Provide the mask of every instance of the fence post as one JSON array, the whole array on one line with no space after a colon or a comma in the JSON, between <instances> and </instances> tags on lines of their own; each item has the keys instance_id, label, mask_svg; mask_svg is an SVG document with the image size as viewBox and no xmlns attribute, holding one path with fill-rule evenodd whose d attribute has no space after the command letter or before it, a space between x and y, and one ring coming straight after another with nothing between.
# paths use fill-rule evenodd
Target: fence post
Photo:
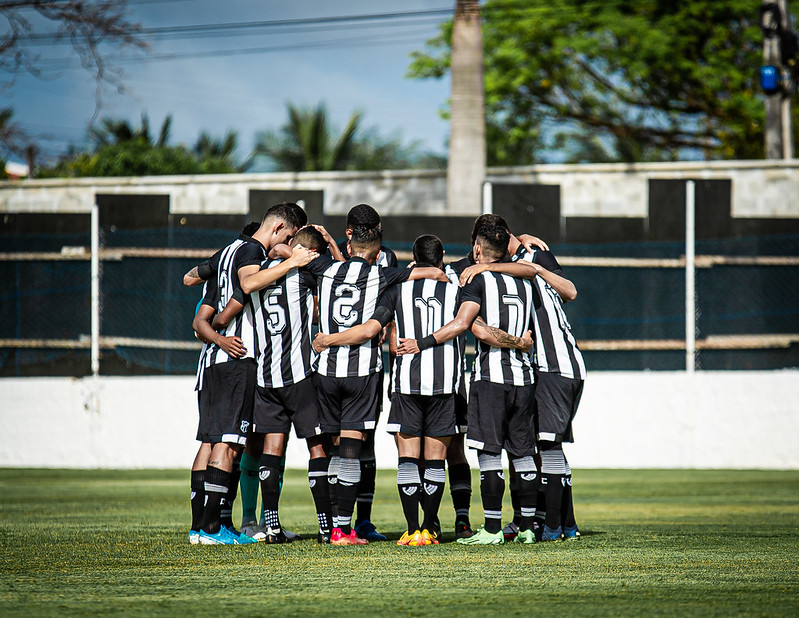
<instances>
[{"instance_id":1,"label":"fence post","mask_svg":"<svg viewBox=\"0 0 799 618\"><path fill-rule=\"evenodd\" d=\"M92 375L96 378L99 374L99 338L100 334L99 289L99 209L96 203L92 205L91 216L91 367Z\"/></svg>"},{"instance_id":2,"label":"fence post","mask_svg":"<svg viewBox=\"0 0 799 618\"><path fill-rule=\"evenodd\" d=\"M696 308L695 269L695 181L686 181L685 225L685 237L686 241L685 256L685 312L686 372L693 373L695 369Z\"/></svg>"},{"instance_id":3,"label":"fence post","mask_svg":"<svg viewBox=\"0 0 799 618\"><path fill-rule=\"evenodd\" d=\"M493 214L493 204L492 183L489 181L485 181L483 184L482 197L482 214Z\"/></svg>"}]
</instances>

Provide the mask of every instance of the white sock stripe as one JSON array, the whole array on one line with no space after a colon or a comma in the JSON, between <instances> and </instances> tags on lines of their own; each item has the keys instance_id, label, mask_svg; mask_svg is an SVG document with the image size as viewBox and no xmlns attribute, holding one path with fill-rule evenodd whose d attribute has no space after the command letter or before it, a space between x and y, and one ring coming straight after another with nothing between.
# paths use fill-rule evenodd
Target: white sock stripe
<instances>
[{"instance_id":1,"label":"white sock stripe","mask_svg":"<svg viewBox=\"0 0 799 618\"><path fill-rule=\"evenodd\" d=\"M339 467L338 478L340 482L342 481L354 484L360 482L361 474L360 464L359 459L341 458Z\"/></svg>"},{"instance_id":2,"label":"white sock stripe","mask_svg":"<svg viewBox=\"0 0 799 618\"><path fill-rule=\"evenodd\" d=\"M327 477L329 472L325 471L309 471L308 473L308 477L310 478Z\"/></svg>"},{"instance_id":3,"label":"white sock stripe","mask_svg":"<svg viewBox=\"0 0 799 618\"><path fill-rule=\"evenodd\" d=\"M479 453L478 455L479 467L480 471L499 471L503 470L501 455L497 454Z\"/></svg>"},{"instance_id":4,"label":"white sock stripe","mask_svg":"<svg viewBox=\"0 0 799 618\"><path fill-rule=\"evenodd\" d=\"M487 519L501 519L502 515L501 509L500 511L493 511L487 510L484 512L486 520Z\"/></svg>"},{"instance_id":5,"label":"white sock stripe","mask_svg":"<svg viewBox=\"0 0 799 618\"><path fill-rule=\"evenodd\" d=\"M446 471L442 468L426 468L424 472L424 479L431 482L436 483L445 484L446 480Z\"/></svg>"},{"instance_id":6,"label":"white sock stripe","mask_svg":"<svg viewBox=\"0 0 799 618\"><path fill-rule=\"evenodd\" d=\"M537 472L535 461L532 456L527 456L521 458L513 459L514 468L518 472Z\"/></svg>"},{"instance_id":7,"label":"white sock stripe","mask_svg":"<svg viewBox=\"0 0 799 618\"><path fill-rule=\"evenodd\" d=\"M521 516L524 517L534 517L536 513L536 508L534 507L530 508L526 507L522 507L521 510Z\"/></svg>"},{"instance_id":8,"label":"white sock stripe","mask_svg":"<svg viewBox=\"0 0 799 618\"><path fill-rule=\"evenodd\" d=\"M206 493L222 493L227 494L228 488L224 486L210 483L205 481L204 488Z\"/></svg>"},{"instance_id":9,"label":"white sock stripe","mask_svg":"<svg viewBox=\"0 0 799 618\"><path fill-rule=\"evenodd\" d=\"M450 483L450 492L461 491L467 491L471 492L471 484L463 482L465 483Z\"/></svg>"},{"instance_id":10,"label":"white sock stripe","mask_svg":"<svg viewBox=\"0 0 799 618\"><path fill-rule=\"evenodd\" d=\"M421 480L419 474L418 466L411 463L403 463L398 466L397 479L398 484L406 485L407 484L420 484Z\"/></svg>"}]
</instances>

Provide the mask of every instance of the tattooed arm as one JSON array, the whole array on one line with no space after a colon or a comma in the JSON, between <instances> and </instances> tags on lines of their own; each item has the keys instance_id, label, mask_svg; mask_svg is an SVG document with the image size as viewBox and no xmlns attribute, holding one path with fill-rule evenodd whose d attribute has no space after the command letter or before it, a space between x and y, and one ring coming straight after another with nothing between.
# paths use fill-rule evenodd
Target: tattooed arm
<instances>
[{"instance_id":1,"label":"tattooed arm","mask_svg":"<svg viewBox=\"0 0 799 618\"><path fill-rule=\"evenodd\" d=\"M471 331L477 339L492 347L517 349L525 352L529 352L533 345L532 334L530 330L526 331L522 337L513 336L501 329L488 325L479 315L472 324Z\"/></svg>"}]
</instances>

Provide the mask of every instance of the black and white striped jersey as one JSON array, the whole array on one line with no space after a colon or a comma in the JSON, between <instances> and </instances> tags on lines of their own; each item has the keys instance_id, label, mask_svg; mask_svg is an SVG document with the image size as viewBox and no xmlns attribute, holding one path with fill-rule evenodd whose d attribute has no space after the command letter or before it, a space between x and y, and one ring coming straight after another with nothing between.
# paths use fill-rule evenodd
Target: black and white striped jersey
<instances>
[{"instance_id":1,"label":"black and white striped jersey","mask_svg":"<svg viewBox=\"0 0 799 618\"><path fill-rule=\"evenodd\" d=\"M398 267L398 260L394 251L386 247L381 245L380 252L376 261L376 265L383 267ZM351 257L347 249L348 242L346 239L338 243L338 247L344 257L348 259Z\"/></svg>"},{"instance_id":2,"label":"black and white striped jersey","mask_svg":"<svg viewBox=\"0 0 799 618\"><path fill-rule=\"evenodd\" d=\"M429 279L407 281L388 290L380 304L393 312L398 338L421 339L431 334L455 318L458 306L459 285L455 282L446 283ZM443 344L431 347L417 354L397 356L392 373L393 391L404 394L433 395L453 394L458 392L463 372L461 336Z\"/></svg>"},{"instance_id":3,"label":"black and white striped jersey","mask_svg":"<svg viewBox=\"0 0 799 618\"><path fill-rule=\"evenodd\" d=\"M223 249L219 257L217 272L217 282L219 289L219 301L217 307L217 312L221 312L230 300L236 296L242 295L238 274L240 268L251 265L259 265L266 257L266 252L263 246L255 240L247 237L241 237ZM245 295L243 309L230 322L222 334L229 337L236 336L240 338L247 351L243 359L254 359L256 348L253 307ZM230 358L225 351L213 345L206 358L206 366L227 362Z\"/></svg>"},{"instance_id":4,"label":"black and white striped jersey","mask_svg":"<svg viewBox=\"0 0 799 618\"><path fill-rule=\"evenodd\" d=\"M318 279L319 329L326 334L333 334L363 323L373 315L380 297L388 286L407 281L411 270L371 265L363 258L355 257L343 262L336 261L326 256L319 256L305 267ZM363 377L382 370L381 348L379 336L359 346L342 346L328 348L320 354L316 372L327 377Z\"/></svg>"},{"instance_id":5,"label":"black and white striped jersey","mask_svg":"<svg viewBox=\"0 0 799 618\"><path fill-rule=\"evenodd\" d=\"M254 313L257 348L257 385L266 388L279 388L300 382L313 372L314 353L312 348L311 331L314 309L315 278L307 270L292 269L286 275L267 287L250 295ZM269 268L281 263L283 259L267 260L262 263L261 269Z\"/></svg>"},{"instance_id":6,"label":"black and white striped jersey","mask_svg":"<svg viewBox=\"0 0 799 618\"><path fill-rule=\"evenodd\" d=\"M531 328L533 309L533 292L531 282L515 278L509 275L484 271L461 289L461 303L471 301L480 304L479 316L489 325L501 329L513 336L520 337ZM534 379L529 354L514 349L496 348L477 341L476 352L472 376L473 381L489 381L494 383L521 386L532 384Z\"/></svg>"},{"instance_id":7,"label":"black and white striped jersey","mask_svg":"<svg viewBox=\"0 0 799 618\"><path fill-rule=\"evenodd\" d=\"M219 301L218 287L215 279L211 279L203 284L203 298L197 308L198 312L201 304L211 306L215 312ZM206 356L213 344L203 343L199 356L196 377L195 390L199 391L203 388L203 384Z\"/></svg>"},{"instance_id":8,"label":"black and white striped jersey","mask_svg":"<svg viewBox=\"0 0 799 618\"><path fill-rule=\"evenodd\" d=\"M568 378L585 379L586 374L585 364L563 307L563 301L555 290L540 275L534 278L535 310L534 347L533 364L539 372L557 373ZM522 259L529 262L534 262L563 277L563 271L552 253L548 251L536 250L529 252L521 246L513 257L514 260Z\"/></svg>"}]
</instances>

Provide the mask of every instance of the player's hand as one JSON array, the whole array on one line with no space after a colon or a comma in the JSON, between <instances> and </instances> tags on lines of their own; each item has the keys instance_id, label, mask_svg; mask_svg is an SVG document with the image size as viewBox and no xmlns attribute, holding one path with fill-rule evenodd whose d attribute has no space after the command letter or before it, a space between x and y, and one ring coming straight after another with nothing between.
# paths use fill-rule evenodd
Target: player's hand
<instances>
[{"instance_id":1,"label":"player's hand","mask_svg":"<svg viewBox=\"0 0 799 618\"><path fill-rule=\"evenodd\" d=\"M322 225L314 224L313 227L322 234L325 241L328 245L332 243L333 239L327 231Z\"/></svg>"},{"instance_id":2,"label":"player's hand","mask_svg":"<svg viewBox=\"0 0 799 618\"><path fill-rule=\"evenodd\" d=\"M548 245L542 240L534 236L527 234L521 234L517 238L525 248L525 249L532 252L535 248L539 248L545 251L549 251Z\"/></svg>"},{"instance_id":3,"label":"player's hand","mask_svg":"<svg viewBox=\"0 0 799 618\"><path fill-rule=\"evenodd\" d=\"M522 339L522 347L520 348L523 352L528 353L532 348L534 342L532 332L531 330L527 330L523 335L521 339Z\"/></svg>"},{"instance_id":4,"label":"player's hand","mask_svg":"<svg viewBox=\"0 0 799 618\"><path fill-rule=\"evenodd\" d=\"M289 259L291 262L293 267L301 267L306 265L318 257L318 253L312 250L306 248L298 244L292 248L291 256Z\"/></svg>"},{"instance_id":5,"label":"player's hand","mask_svg":"<svg viewBox=\"0 0 799 618\"><path fill-rule=\"evenodd\" d=\"M246 348L243 344L243 341L238 337L231 337L221 336L216 344L232 358L242 358L247 352Z\"/></svg>"},{"instance_id":6,"label":"player's hand","mask_svg":"<svg viewBox=\"0 0 799 618\"><path fill-rule=\"evenodd\" d=\"M390 335L392 328L392 324L390 323L384 327L381 331L379 344L381 345L387 340Z\"/></svg>"},{"instance_id":7,"label":"player's hand","mask_svg":"<svg viewBox=\"0 0 799 618\"><path fill-rule=\"evenodd\" d=\"M397 355L400 356L407 354L415 354L420 352L416 339L406 339L400 338L399 340L400 344L397 349Z\"/></svg>"},{"instance_id":8,"label":"player's hand","mask_svg":"<svg viewBox=\"0 0 799 618\"><path fill-rule=\"evenodd\" d=\"M459 282L461 287L471 282L474 277L489 269L487 264L475 264L466 268L461 274L459 278Z\"/></svg>"},{"instance_id":9,"label":"player's hand","mask_svg":"<svg viewBox=\"0 0 799 618\"><path fill-rule=\"evenodd\" d=\"M326 335L321 332L318 332L314 339L313 343L313 347L316 352L320 353L329 347L325 341Z\"/></svg>"}]
</instances>

